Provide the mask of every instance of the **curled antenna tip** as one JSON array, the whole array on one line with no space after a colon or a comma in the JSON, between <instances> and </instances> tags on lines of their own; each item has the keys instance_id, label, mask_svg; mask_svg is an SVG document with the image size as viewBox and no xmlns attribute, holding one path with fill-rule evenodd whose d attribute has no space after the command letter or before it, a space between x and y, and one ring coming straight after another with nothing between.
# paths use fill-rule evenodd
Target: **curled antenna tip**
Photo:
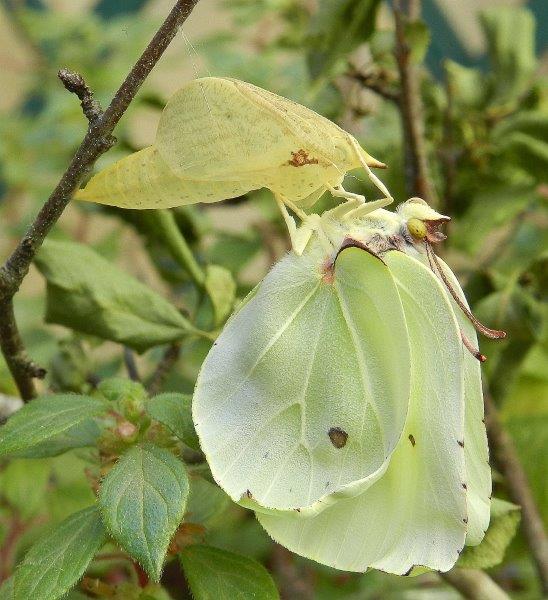
<instances>
[{"instance_id":1,"label":"curled antenna tip","mask_svg":"<svg viewBox=\"0 0 548 600\"><path fill-rule=\"evenodd\" d=\"M483 363L487 360L486 356L480 353L479 349L475 348L475 347L470 340L461 329L460 333L463 344L468 351L479 361Z\"/></svg>"}]
</instances>

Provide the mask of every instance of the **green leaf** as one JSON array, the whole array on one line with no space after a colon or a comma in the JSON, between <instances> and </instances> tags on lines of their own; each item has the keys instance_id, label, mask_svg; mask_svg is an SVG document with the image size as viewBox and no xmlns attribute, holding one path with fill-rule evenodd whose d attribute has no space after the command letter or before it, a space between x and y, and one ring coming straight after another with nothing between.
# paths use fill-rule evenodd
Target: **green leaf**
<instances>
[{"instance_id":1,"label":"green leaf","mask_svg":"<svg viewBox=\"0 0 548 600\"><path fill-rule=\"evenodd\" d=\"M185 520L194 523L207 525L221 515L231 503L230 498L225 494L221 488L200 477L191 478L190 485L190 493L186 511Z\"/></svg>"},{"instance_id":2,"label":"green leaf","mask_svg":"<svg viewBox=\"0 0 548 600\"><path fill-rule=\"evenodd\" d=\"M517 163L521 165L524 170L540 180L546 172L548 165L548 143L538 137L519 132L516 132L509 135L504 141L502 148L512 153Z\"/></svg>"},{"instance_id":3,"label":"green leaf","mask_svg":"<svg viewBox=\"0 0 548 600\"><path fill-rule=\"evenodd\" d=\"M209 546L199 545L192 545L185 548L180 554L181 562L193 596L197 600L248 600L252 598L256 600L275 600L280 598L272 578L268 572L261 564L250 558Z\"/></svg>"},{"instance_id":4,"label":"green leaf","mask_svg":"<svg viewBox=\"0 0 548 600\"><path fill-rule=\"evenodd\" d=\"M101 508L105 522L111 534L129 554L137 560L154 580L158 581L161 573L163 561L171 538L183 518L189 489L186 472L182 462L166 450L150 445L132 447L117 463L104 479L99 495Z\"/></svg>"},{"instance_id":5,"label":"green leaf","mask_svg":"<svg viewBox=\"0 0 548 600\"><path fill-rule=\"evenodd\" d=\"M321 76L330 74L339 59L346 56L360 44L367 40L374 31L377 13L380 4L380 0L320 0L318 8L313 17L311 23L309 33L312 50L310 54L312 77L316 79Z\"/></svg>"},{"instance_id":6,"label":"green leaf","mask_svg":"<svg viewBox=\"0 0 548 600\"><path fill-rule=\"evenodd\" d=\"M405 37L410 49L410 57L412 62L416 64L421 64L425 58L431 38L430 30L426 24L421 20L405 22Z\"/></svg>"},{"instance_id":7,"label":"green leaf","mask_svg":"<svg viewBox=\"0 0 548 600\"><path fill-rule=\"evenodd\" d=\"M6 424L0 427L0 456L28 450L51 440L55 442L57 436L93 417L106 411L105 403L100 400L88 396L64 394L41 397L27 404L9 418Z\"/></svg>"},{"instance_id":8,"label":"green leaf","mask_svg":"<svg viewBox=\"0 0 548 600\"><path fill-rule=\"evenodd\" d=\"M514 343L520 341L532 342L538 339L541 333L543 313L541 305L527 290L511 280L505 289L490 294L477 304L476 309L480 319L494 327L506 331L510 342Z\"/></svg>"},{"instance_id":9,"label":"green leaf","mask_svg":"<svg viewBox=\"0 0 548 600\"><path fill-rule=\"evenodd\" d=\"M481 21L488 43L488 49L494 73L495 88L493 97L493 101L499 104L517 101L522 94L529 88L536 65L534 45L535 31L535 20L530 10L522 8L497 6L481 13Z\"/></svg>"},{"instance_id":10,"label":"green leaf","mask_svg":"<svg viewBox=\"0 0 548 600\"><path fill-rule=\"evenodd\" d=\"M222 324L230 314L234 304L236 292L236 285L231 273L223 267L215 265L208 265L206 269L205 288L211 300L213 307L215 322L216 325Z\"/></svg>"},{"instance_id":11,"label":"green leaf","mask_svg":"<svg viewBox=\"0 0 548 600\"><path fill-rule=\"evenodd\" d=\"M151 417L164 425L175 435L188 446L194 450L199 451L200 449L198 438L193 425L191 407L192 399L191 395L175 393L163 393L152 398L146 403L145 407L147 412Z\"/></svg>"},{"instance_id":12,"label":"green leaf","mask_svg":"<svg viewBox=\"0 0 548 600\"><path fill-rule=\"evenodd\" d=\"M4 600L14 600L14 577L12 576L7 579L4 582L0 587L0 597Z\"/></svg>"},{"instance_id":13,"label":"green leaf","mask_svg":"<svg viewBox=\"0 0 548 600\"><path fill-rule=\"evenodd\" d=\"M99 425L95 419L89 418L59 434L27 449L13 453L12 456L23 458L41 458L54 457L76 448L94 447L102 431Z\"/></svg>"},{"instance_id":14,"label":"green leaf","mask_svg":"<svg viewBox=\"0 0 548 600\"><path fill-rule=\"evenodd\" d=\"M247 230L239 234L233 234L225 232L220 232L216 235L215 240L211 246L206 251L206 257L209 262L219 265L227 269L232 273L237 274L258 254L262 247L260 238L258 232Z\"/></svg>"},{"instance_id":15,"label":"green leaf","mask_svg":"<svg viewBox=\"0 0 548 600\"><path fill-rule=\"evenodd\" d=\"M43 506L51 473L51 463L41 460L12 460L0 474L0 486L1 494L10 505L16 509L24 519L31 517L39 511Z\"/></svg>"},{"instance_id":16,"label":"green leaf","mask_svg":"<svg viewBox=\"0 0 548 600\"><path fill-rule=\"evenodd\" d=\"M124 344L140 352L154 346L171 342L196 331L172 304L146 286L112 264L86 246L75 243L48 240L40 250L35 260L37 267L47 279L47 303L46 320L85 333Z\"/></svg>"},{"instance_id":17,"label":"green leaf","mask_svg":"<svg viewBox=\"0 0 548 600\"><path fill-rule=\"evenodd\" d=\"M506 550L516 532L520 519L520 507L513 504L493 497L491 505L491 522L481 543L476 546L466 546L457 563L457 567L465 568L486 569L497 565L502 562Z\"/></svg>"},{"instance_id":18,"label":"green leaf","mask_svg":"<svg viewBox=\"0 0 548 600\"><path fill-rule=\"evenodd\" d=\"M119 402L125 400L133 401L138 403L143 401L147 396L146 390L141 383L122 377L111 377L101 381L97 387L98 392L104 396L109 402Z\"/></svg>"},{"instance_id":19,"label":"green leaf","mask_svg":"<svg viewBox=\"0 0 548 600\"><path fill-rule=\"evenodd\" d=\"M445 65L448 83L458 103L467 108L481 109L485 104L487 96L487 89L485 85L485 74L479 70L466 67L447 59Z\"/></svg>"},{"instance_id":20,"label":"green leaf","mask_svg":"<svg viewBox=\"0 0 548 600\"><path fill-rule=\"evenodd\" d=\"M82 576L95 554L106 540L106 535L97 506L92 506L72 515L41 537L29 550L14 573L14 600L55 600L63 596Z\"/></svg>"}]
</instances>

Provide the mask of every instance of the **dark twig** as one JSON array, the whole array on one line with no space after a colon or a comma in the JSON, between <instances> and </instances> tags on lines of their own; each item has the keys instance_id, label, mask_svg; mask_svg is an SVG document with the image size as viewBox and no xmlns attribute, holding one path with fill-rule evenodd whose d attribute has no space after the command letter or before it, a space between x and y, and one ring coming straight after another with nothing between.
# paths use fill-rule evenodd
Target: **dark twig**
<instances>
[{"instance_id":1,"label":"dark twig","mask_svg":"<svg viewBox=\"0 0 548 600\"><path fill-rule=\"evenodd\" d=\"M448 572L440 574L440 577L461 593L464 598L471 600L510 600L510 596L501 588L485 573L479 570L454 568Z\"/></svg>"},{"instance_id":2,"label":"dark twig","mask_svg":"<svg viewBox=\"0 0 548 600\"><path fill-rule=\"evenodd\" d=\"M424 121L422 101L420 90L420 73L411 60L411 49L406 39L405 28L406 23L417 19L420 14L420 0L393 0L396 37L395 53L400 79L401 91L399 95L405 153L405 170L407 189L409 196L419 196L432 205L437 205L437 197L428 172L426 147L424 133Z\"/></svg>"},{"instance_id":3,"label":"dark twig","mask_svg":"<svg viewBox=\"0 0 548 600\"><path fill-rule=\"evenodd\" d=\"M278 544L274 544L272 552L271 566L276 578L280 591L281 597L285 600L313 600L314 596L314 589L313 580L310 576L310 573L304 572L295 565L293 556L290 551Z\"/></svg>"},{"instance_id":4,"label":"dark twig","mask_svg":"<svg viewBox=\"0 0 548 600\"><path fill-rule=\"evenodd\" d=\"M131 349L127 347L124 347L123 355L125 367L129 377L133 381L140 381L140 377L137 366L135 361L135 357Z\"/></svg>"},{"instance_id":5,"label":"dark twig","mask_svg":"<svg viewBox=\"0 0 548 600\"><path fill-rule=\"evenodd\" d=\"M156 369L152 375L148 384L147 389L150 395L153 396L159 393L167 376L176 363L180 355L181 346L180 343L173 343L166 349L162 358L158 364Z\"/></svg>"},{"instance_id":6,"label":"dark twig","mask_svg":"<svg viewBox=\"0 0 548 600\"><path fill-rule=\"evenodd\" d=\"M179 0L174 7L116 93L108 108L94 120L90 121L87 133L64 174L21 241L0 271L0 346L23 399L28 400L36 395L33 379L44 371L38 370L29 359L15 321L12 300L29 270L29 266L48 233L60 217L87 172L91 169L98 157L109 149L115 141L112 135L112 131L137 93L142 84L198 1L194 0ZM85 84L65 71L61 78L64 84L71 86L78 95L82 94L82 103L85 113L94 116L97 106L87 91Z\"/></svg>"},{"instance_id":7,"label":"dark twig","mask_svg":"<svg viewBox=\"0 0 548 600\"><path fill-rule=\"evenodd\" d=\"M99 102L93 98L93 93L87 85L81 75L66 68L59 70L58 75L59 78L67 90L77 95L81 102L81 106L84 114L90 123L93 124L102 116L103 112Z\"/></svg>"},{"instance_id":8,"label":"dark twig","mask_svg":"<svg viewBox=\"0 0 548 600\"><path fill-rule=\"evenodd\" d=\"M0 346L5 358L22 398L26 400L35 395L35 390L33 378L43 379L46 375L46 371L31 360L27 353L17 328L14 311L13 303L10 298L2 298L0 301ZM1 292L1 279L0 277L0 294Z\"/></svg>"},{"instance_id":9,"label":"dark twig","mask_svg":"<svg viewBox=\"0 0 548 600\"><path fill-rule=\"evenodd\" d=\"M356 69L354 69L347 73L348 77L361 84L365 88L369 89L385 99L398 104L400 101L400 95L398 91L389 87L386 83L378 74L370 73L363 73Z\"/></svg>"},{"instance_id":10,"label":"dark twig","mask_svg":"<svg viewBox=\"0 0 548 600\"><path fill-rule=\"evenodd\" d=\"M548 596L548 541L541 516L538 510L525 473L511 438L502 425L497 409L490 394L487 391L484 395L485 405L486 424L491 450L497 465L505 478L509 494L513 501L521 507L521 525L540 578L543 594Z\"/></svg>"}]
</instances>

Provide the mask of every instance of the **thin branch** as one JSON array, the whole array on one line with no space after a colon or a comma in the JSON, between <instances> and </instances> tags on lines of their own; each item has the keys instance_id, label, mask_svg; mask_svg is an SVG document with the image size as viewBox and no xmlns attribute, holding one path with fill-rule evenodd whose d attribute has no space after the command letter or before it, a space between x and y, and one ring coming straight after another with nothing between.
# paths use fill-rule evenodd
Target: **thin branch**
<instances>
[{"instance_id":1,"label":"thin branch","mask_svg":"<svg viewBox=\"0 0 548 600\"><path fill-rule=\"evenodd\" d=\"M486 423L490 446L496 462L505 479L510 496L514 502L521 507L521 525L538 572L544 596L548 596L548 541L542 520L528 482L527 477L517 454L513 441L502 425L497 409L490 394L487 391L484 395Z\"/></svg>"},{"instance_id":2,"label":"thin branch","mask_svg":"<svg viewBox=\"0 0 548 600\"><path fill-rule=\"evenodd\" d=\"M91 169L98 157L109 149L115 141L112 132L144 81L199 0L179 0L153 38L120 87L105 112L90 122L87 133L64 174L17 247L0 270L0 346L23 399L28 400L36 395L33 378L41 374L43 370L37 370L27 355L14 316L12 300L28 271L33 258L51 229L60 217L87 172ZM76 85L75 93L80 92L86 101L87 113L93 113L89 97L81 85ZM65 84L65 73L60 75Z\"/></svg>"},{"instance_id":3,"label":"thin branch","mask_svg":"<svg viewBox=\"0 0 548 600\"><path fill-rule=\"evenodd\" d=\"M388 86L384 80L376 74L370 73L363 73L356 69L354 69L345 74L351 79L358 82L364 87L374 92L385 99L395 103L399 104L400 100L400 93L396 90Z\"/></svg>"},{"instance_id":4,"label":"thin branch","mask_svg":"<svg viewBox=\"0 0 548 600\"><path fill-rule=\"evenodd\" d=\"M140 377L136 363L134 354L130 348L124 346L123 356L124 362L129 378L133 381L140 382Z\"/></svg>"},{"instance_id":5,"label":"thin branch","mask_svg":"<svg viewBox=\"0 0 548 600\"><path fill-rule=\"evenodd\" d=\"M284 547L278 544L274 544L271 557L271 567L275 575L280 590L280 594L282 598L294 600L314 600L314 582L310 572L305 571L303 567L298 568L294 561L294 557L291 552Z\"/></svg>"},{"instance_id":6,"label":"thin branch","mask_svg":"<svg viewBox=\"0 0 548 600\"><path fill-rule=\"evenodd\" d=\"M401 91L399 95L405 152L405 170L407 189L409 196L419 196L432 205L437 206L437 196L428 173L426 147L424 133L424 121L422 101L420 90L420 74L411 59L411 49L406 39L405 28L406 23L417 19L420 14L420 0L393 0L396 36L396 44L395 53L400 79Z\"/></svg>"},{"instance_id":7,"label":"thin branch","mask_svg":"<svg viewBox=\"0 0 548 600\"><path fill-rule=\"evenodd\" d=\"M77 95L81 102L82 109L85 116L91 124L95 124L104 113L98 101L93 98L93 93L86 83L81 75L66 68L59 70L58 75L59 78L67 90Z\"/></svg>"},{"instance_id":8,"label":"thin branch","mask_svg":"<svg viewBox=\"0 0 548 600\"><path fill-rule=\"evenodd\" d=\"M181 348L180 343L173 343L166 349L162 358L158 364L155 371L153 373L147 386L147 390L151 396L158 394L161 390L164 382L167 376L176 363L179 357Z\"/></svg>"},{"instance_id":9,"label":"thin branch","mask_svg":"<svg viewBox=\"0 0 548 600\"><path fill-rule=\"evenodd\" d=\"M473 569L467 569L455 568L445 573L440 573L440 577L461 593L464 598L471 600L510 600L510 596L491 579L487 574L482 571Z\"/></svg>"},{"instance_id":10,"label":"thin branch","mask_svg":"<svg viewBox=\"0 0 548 600\"><path fill-rule=\"evenodd\" d=\"M15 513L9 526L5 534L0 551L0 585L7 579L9 578L12 573L13 566L15 562L15 556L18 542L27 529L28 527L21 518L18 513Z\"/></svg>"}]
</instances>

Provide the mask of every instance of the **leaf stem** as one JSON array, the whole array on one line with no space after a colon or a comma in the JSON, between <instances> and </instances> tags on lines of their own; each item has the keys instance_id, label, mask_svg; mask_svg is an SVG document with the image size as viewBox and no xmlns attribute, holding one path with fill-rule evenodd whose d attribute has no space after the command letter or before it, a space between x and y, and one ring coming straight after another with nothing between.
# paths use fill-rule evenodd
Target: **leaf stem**
<instances>
[{"instance_id":1,"label":"leaf stem","mask_svg":"<svg viewBox=\"0 0 548 600\"><path fill-rule=\"evenodd\" d=\"M173 257L177 262L190 276L198 288L203 289L205 281L205 274L193 255L192 251L183 235L178 227L173 213L169 210L157 210L156 214L160 228L163 234L163 240L169 249Z\"/></svg>"},{"instance_id":2,"label":"leaf stem","mask_svg":"<svg viewBox=\"0 0 548 600\"><path fill-rule=\"evenodd\" d=\"M95 113L87 109L87 116L93 113L94 119L90 121L88 131L59 182L14 251L0 270L0 347L23 400L28 400L37 395L33 379L43 373L28 358L23 341L17 327L13 309L13 299L29 269L31 262L49 232L62 214L86 173L91 169L98 157L112 147L115 140L112 136L112 132L138 91L142 84L199 0L178 0L169 14L121 85L104 113ZM91 93L81 77L76 82L74 73L61 71L60 77L64 84L75 85L74 91L89 100L85 107L91 107Z\"/></svg>"}]
</instances>

